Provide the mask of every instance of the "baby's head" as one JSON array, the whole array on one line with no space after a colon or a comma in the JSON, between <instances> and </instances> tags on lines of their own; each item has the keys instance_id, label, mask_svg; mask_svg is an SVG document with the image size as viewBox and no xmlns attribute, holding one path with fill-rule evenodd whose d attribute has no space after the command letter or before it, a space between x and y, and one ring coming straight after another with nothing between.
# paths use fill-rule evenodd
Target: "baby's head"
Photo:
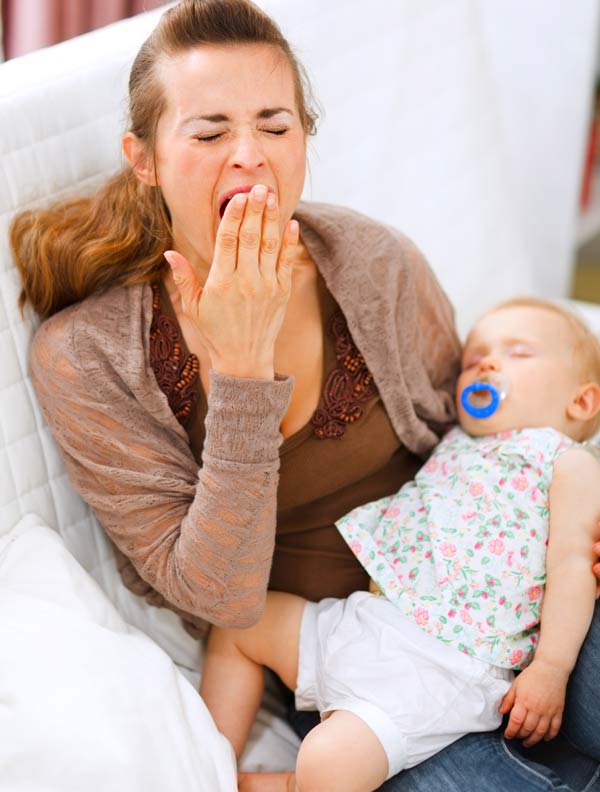
<instances>
[{"instance_id":1,"label":"baby's head","mask_svg":"<svg viewBox=\"0 0 600 792\"><path fill-rule=\"evenodd\" d=\"M459 420L464 430L475 437L508 430L529 427L552 427L580 442L596 432L600 425L600 342L579 318L557 304L532 298L516 298L498 304L479 319L467 337L457 389L457 401ZM460 402L460 395L468 385L481 379L485 374L492 375L496 373L508 382L507 396L492 415L486 418L474 418L465 411Z\"/></svg>"}]
</instances>

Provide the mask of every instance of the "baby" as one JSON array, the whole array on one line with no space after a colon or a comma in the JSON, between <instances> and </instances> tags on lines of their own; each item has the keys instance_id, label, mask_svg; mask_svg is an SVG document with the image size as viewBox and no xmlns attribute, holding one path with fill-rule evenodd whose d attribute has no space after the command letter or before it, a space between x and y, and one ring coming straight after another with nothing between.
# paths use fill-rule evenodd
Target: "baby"
<instances>
[{"instance_id":1,"label":"baby","mask_svg":"<svg viewBox=\"0 0 600 792\"><path fill-rule=\"evenodd\" d=\"M270 591L261 623L247 630L212 629L200 692L221 731L229 738L239 759L261 699L264 665L274 670L295 694L298 709L320 710L322 721L301 744L295 774L245 775L239 789L359 792L376 789L389 777L428 758L468 732L495 729L510 711L506 737L523 738L526 746L557 735L561 722L567 682L592 618L596 590L593 545L599 539L600 463L581 443L597 429L600 410L600 344L578 319L552 303L520 298L498 305L477 322L466 342L456 396L460 426L449 431L417 476L395 495L357 508L338 522L337 527L371 577L376 594L358 591L346 599L326 599L316 604L290 594Z\"/></svg>"}]
</instances>

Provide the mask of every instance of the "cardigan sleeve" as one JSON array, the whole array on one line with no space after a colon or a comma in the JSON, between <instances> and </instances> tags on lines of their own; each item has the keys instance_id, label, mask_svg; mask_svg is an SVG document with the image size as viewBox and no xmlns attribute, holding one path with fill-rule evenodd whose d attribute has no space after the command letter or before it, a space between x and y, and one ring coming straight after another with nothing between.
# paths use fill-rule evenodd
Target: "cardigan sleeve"
<instances>
[{"instance_id":1,"label":"cardigan sleeve","mask_svg":"<svg viewBox=\"0 0 600 792\"><path fill-rule=\"evenodd\" d=\"M461 345L455 327L453 307L428 263L418 250L414 249L412 258L417 308L416 336L419 358L428 376L431 398L421 400L421 415L440 437L456 419L455 406L455 393L457 377L460 369Z\"/></svg>"},{"instance_id":2,"label":"cardigan sleeve","mask_svg":"<svg viewBox=\"0 0 600 792\"><path fill-rule=\"evenodd\" d=\"M73 329L72 312L66 311L45 322L35 336L30 355L31 377L45 417L61 449L71 483L93 510L117 548L130 560L140 577L167 600L174 608L216 625L242 627L256 623L263 610L274 545L281 420L288 406L293 384L291 377L271 381L247 380L211 374L203 465L199 471L187 444L141 405L115 372L103 378L91 377L77 351L77 334Z\"/></svg>"}]
</instances>

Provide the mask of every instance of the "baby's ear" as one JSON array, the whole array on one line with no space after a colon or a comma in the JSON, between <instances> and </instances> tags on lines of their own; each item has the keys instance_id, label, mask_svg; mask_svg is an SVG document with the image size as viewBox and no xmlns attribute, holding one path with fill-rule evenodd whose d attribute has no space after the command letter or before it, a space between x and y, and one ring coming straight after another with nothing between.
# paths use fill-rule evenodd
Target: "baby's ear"
<instances>
[{"instance_id":1,"label":"baby's ear","mask_svg":"<svg viewBox=\"0 0 600 792\"><path fill-rule=\"evenodd\" d=\"M600 410L600 385L593 382L589 382L577 387L567 408L567 415L574 420L585 421L591 420Z\"/></svg>"}]
</instances>

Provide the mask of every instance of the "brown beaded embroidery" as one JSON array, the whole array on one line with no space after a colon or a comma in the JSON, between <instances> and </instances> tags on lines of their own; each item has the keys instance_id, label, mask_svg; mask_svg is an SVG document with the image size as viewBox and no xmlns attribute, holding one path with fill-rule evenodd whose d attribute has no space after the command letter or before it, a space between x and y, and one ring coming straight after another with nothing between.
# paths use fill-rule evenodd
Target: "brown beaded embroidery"
<instances>
[{"instance_id":1,"label":"brown beaded embroidery","mask_svg":"<svg viewBox=\"0 0 600 792\"><path fill-rule=\"evenodd\" d=\"M338 364L329 376L324 387L323 406L317 409L312 419L314 426L314 434L321 439L341 437L345 432L347 425L356 421L363 415L363 405L378 393L377 387L362 355L354 343L342 312L338 310L333 315L328 325L328 332L334 336L336 357Z\"/></svg>"},{"instance_id":2,"label":"brown beaded embroidery","mask_svg":"<svg viewBox=\"0 0 600 792\"><path fill-rule=\"evenodd\" d=\"M150 360L158 385L167 397L170 408L179 422L185 427L189 421L199 397L198 387L199 363L197 356L193 354L185 355L180 340L179 326L169 317L160 313L160 290L158 284L152 284L153 300L152 304L153 314L150 330Z\"/></svg>"}]
</instances>

